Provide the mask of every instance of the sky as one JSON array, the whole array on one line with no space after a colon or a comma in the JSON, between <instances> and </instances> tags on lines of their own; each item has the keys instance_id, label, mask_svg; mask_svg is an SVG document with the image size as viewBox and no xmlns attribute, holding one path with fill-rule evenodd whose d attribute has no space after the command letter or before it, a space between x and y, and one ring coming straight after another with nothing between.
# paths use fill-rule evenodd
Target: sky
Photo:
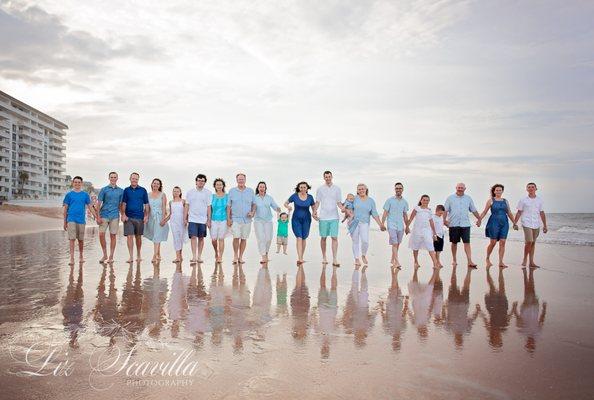
<instances>
[{"instance_id":1,"label":"sky","mask_svg":"<svg viewBox=\"0 0 594 400\"><path fill-rule=\"evenodd\" d=\"M536 181L548 212L594 212L594 9L594 1L368 1L362 0L202 1L14 1L0 0L0 89L67 124L67 174L83 176L98 188L106 184L108 171L120 172L120 186L126 185L129 172L139 171L142 185L149 186L151 178L161 177L168 195L175 184L189 190L197 173L205 173L210 181L221 176L232 186L237 172L246 172L250 187L263 179L278 202L287 198L298 181L306 180L315 188L322 184L322 171L331 170L344 195L364 182L379 205L392 194L395 181L404 182L406 197L415 204L421 194L430 194L433 205L442 203L458 182L465 182L469 193L481 207L488 199L490 186L501 182L506 188L504 196L514 203L525 194L525 183Z\"/></svg>"}]
</instances>

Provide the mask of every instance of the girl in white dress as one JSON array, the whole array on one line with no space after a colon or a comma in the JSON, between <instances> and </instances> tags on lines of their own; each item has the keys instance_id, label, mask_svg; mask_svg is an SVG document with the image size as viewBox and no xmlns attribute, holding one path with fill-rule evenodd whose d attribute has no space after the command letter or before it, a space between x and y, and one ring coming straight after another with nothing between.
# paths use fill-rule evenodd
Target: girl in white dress
<instances>
[{"instance_id":1,"label":"girl in white dress","mask_svg":"<svg viewBox=\"0 0 594 400\"><path fill-rule=\"evenodd\" d=\"M185 201L182 197L182 190L177 186L175 186L172 193L173 199L169 204L170 210L169 224L173 239L174 248L176 252L176 259L172 262L177 263L182 261L182 249L184 241L188 237L187 232L187 228L185 224L185 214L187 210L185 206Z\"/></svg>"},{"instance_id":2,"label":"girl in white dress","mask_svg":"<svg viewBox=\"0 0 594 400\"><path fill-rule=\"evenodd\" d=\"M430 256L433 262L434 268L438 268L439 266L436 257L433 243L437 237L434 222L433 222L431 209L428 207L430 199L428 195L423 195L420 200L417 207L413 210L406 226L407 231L411 223L416 219L411 234L409 242L409 247L413 250L414 260L414 267L417 268L420 266L418 262L418 253L420 249L428 250Z\"/></svg>"}]
</instances>

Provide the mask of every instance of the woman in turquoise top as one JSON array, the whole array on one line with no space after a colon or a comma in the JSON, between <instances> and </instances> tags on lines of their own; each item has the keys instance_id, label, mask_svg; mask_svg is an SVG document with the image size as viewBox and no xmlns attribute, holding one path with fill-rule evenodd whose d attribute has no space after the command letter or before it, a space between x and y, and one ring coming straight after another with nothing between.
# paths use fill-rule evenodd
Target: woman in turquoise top
<instances>
[{"instance_id":1,"label":"woman in turquoise top","mask_svg":"<svg viewBox=\"0 0 594 400\"><path fill-rule=\"evenodd\" d=\"M281 212L280 208L271 196L267 194L267 187L265 182L261 181L257 186L255 192L256 193L254 202L256 206L254 221L254 228L258 244L259 251L262 259L259 263L264 264L268 262L268 254L272 240L273 229L272 216L271 210L275 210L277 214Z\"/></svg>"},{"instance_id":2,"label":"woman in turquoise top","mask_svg":"<svg viewBox=\"0 0 594 400\"><path fill-rule=\"evenodd\" d=\"M484 218L489 210L491 211L485 230L485 234L491 240L487 248L486 265L488 267L492 266L490 259L491 254L495 246L499 241L499 268L507 268L503 261L505 250L506 239L508 234L509 228L508 217L513 223L514 219L508 203L506 199L502 198L504 190L504 186L500 184L494 184L491 189L491 197L487 202L485 208L479 217L476 225L480 225L480 221ZM518 227L514 224L514 228Z\"/></svg>"},{"instance_id":3,"label":"woman in turquoise top","mask_svg":"<svg viewBox=\"0 0 594 400\"><path fill-rule=\"evenodd\" d=\"M150 209L149 216L144 228L144 236L154 243L154 254L152 260L153 263L157 263L161 260L160 251L160 243L167 241L169 230L169 225L167 224L169 217L167 210L167 200L166 196L162 191L162 181L156 177L151 184L151 191L148 196Z\"/></svg>"},{"instance_id":4,"label":"woman in turquoise top","mask_svg":"<svg viewBox=\"0 0 594 400\"><path fill-rule=\"evenodd\" d=\"M215 258L217 263L222 262L222 257L224 249L224 238L228 235L229 229L227 222L228 216L228 212L227 208L228 204L228 196L225 192L225 187L226 185L223 179L218 178L214 180L213 185L215 191L212 195L211 208L211 222L210 231L212 243L215 253Z\"/></svg>"},{"instance_id":5,"label":"woman in turquoise top","mask_svg":"<svg viewBox=\"0 0 594 400\"><path fill-rule=\"evenodd\" d=\"M284 204L289 211L293 210L289 203L294 203L295 209L291 221L291 226L296 238L296 243L298 258L297 264L300 265L304 262L303 257L306 245L306 240L309 234L312 216L310 209L311 208L315 214L316 208L314 199L312 195L308 194L308 190L312 188L308 183L303 181L297 184L295 191Z\"/></svg>"},{"instance_id":6,"label":"woman in turquoise top","mask_svg":"<svg viewBox=\"0 0 594 400\"><path fill-rule=\"evenodd\" d=\"M353 203L354 209L354 218L352 223L354 226L351 233L352 241L352 248L356 266L361 266L361 258L366 266L368 262L366 255L369 245L369 231L370 217L373 217L382 231L387 230L379 217L374 200L368 196L368 189L366 185L361 183L357 187L357 195Z\"/></svg>"}]
</instances>

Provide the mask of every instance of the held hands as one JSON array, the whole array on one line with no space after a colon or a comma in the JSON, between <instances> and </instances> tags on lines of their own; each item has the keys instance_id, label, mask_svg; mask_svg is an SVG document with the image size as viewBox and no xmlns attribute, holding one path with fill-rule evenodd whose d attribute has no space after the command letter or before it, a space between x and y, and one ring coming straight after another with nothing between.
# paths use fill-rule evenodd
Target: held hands
<instances>
[{"instance_id":1,"label":"held hands","mask_svg":"<svg viewBox=\"0 0 594 400\"><path fill-rule=\"evenodd\" d=\"M167 222L166 218L163 218L160 222L160 226L163 227Z\"/></svg>"},{"instance_id":2,"label":"held hands","mask_svg":"<svg viewBox=\"0 0 594 400\"><path fill-rule=\"evenodd\" d=\"M410 232L410 230L408 226L407 225L405 229L405 233L407 236Z\"/></svg>"},{"instance_id":3,"label":"held hands","mask_svg":"<svg viewBox=\"0 0 594 400\"><path fill-rule=\"evenodd\" d=\"M101 225L103 221L101 217L99 215L96 220L97 224L100 225Z\"/></svg>"},{"instance_id":4,"label":"held hands","mask_svg":"<svg viewBox=\"0 0 594 400\"><path fill-rule=\"evenodd\" d=\"M124 214L122 214L121 219L122 222L126 222L128 219L128 217Z\"/></svg>"},{"instance_id":5,"label":"held hands","mask_svg":"<svg viewBox=\"0 0 594 400\"><path fill-rule=\"evenodd\" d=\"M227 219L227 226L230 227L231 227L233 223L232 219L228 218L230 219Z\"/></svg>"},{"instance_id":6,"label":"held hands","mask_svg":"<svg viewBox=\"0 0 594 400\"><path fill-rule=\"evenodd\" d=\"M380 229L382 232L387 230L385 225L382 224L380 227Z\"/></svg>"},{"instance_id":7,"label":"held hands","mask_svg":"<svg viewBox=\"0 0 594 400\"><path fill-rule=\"evenodd\" d=\"M248 212L247 216L248 218L252 218L254 216L254 212L250 211L251 212Z\"/></svg>"},{"instance_id":8,"label":"held hands","mask_svg":"<svg viewBox=\"0 0 594 400\"><path fill-rule=\"evenodd\" d=\"M477 219L476 224L477 227L480 227L481 223L481 219L479 219L481 218Z\"/></svg>"},{"instance_id":9,"label":"held hands","mask_svg":"<svg viewBox=\"0 0 594 400\"><path fill-rule=\"evenodd\" d=\"M517 224L513 224L513 229L517 231L519 230L518 225Z\"/></svg>"}]
</instances>

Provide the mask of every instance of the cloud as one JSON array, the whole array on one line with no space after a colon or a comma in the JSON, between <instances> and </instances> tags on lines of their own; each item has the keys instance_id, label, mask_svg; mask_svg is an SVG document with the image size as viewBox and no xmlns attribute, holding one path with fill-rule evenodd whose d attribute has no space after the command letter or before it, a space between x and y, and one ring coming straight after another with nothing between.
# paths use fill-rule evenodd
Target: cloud
<instances>
[{"instance_id":1,"label":"cloud","mask_svg":"<svg viewBox=\"0 0 594 400\"><path fill-rule=\"evenodd\" d=\"M18 79L33 84L46 83L58 85L69 84L76 88L86 88L80 82L96 75L105 69L107 63L113 60L124 58L134 58L149 61L154 60L161 52L148 37L133 35L110 40L101 39L85 31L68 29L60 17L49 13L37 6L25 6L19 3L10 2L5 4L0 4L0 36L2 40L0 47L0 72L6 79Z\"/></svg>"}]
</instances>

